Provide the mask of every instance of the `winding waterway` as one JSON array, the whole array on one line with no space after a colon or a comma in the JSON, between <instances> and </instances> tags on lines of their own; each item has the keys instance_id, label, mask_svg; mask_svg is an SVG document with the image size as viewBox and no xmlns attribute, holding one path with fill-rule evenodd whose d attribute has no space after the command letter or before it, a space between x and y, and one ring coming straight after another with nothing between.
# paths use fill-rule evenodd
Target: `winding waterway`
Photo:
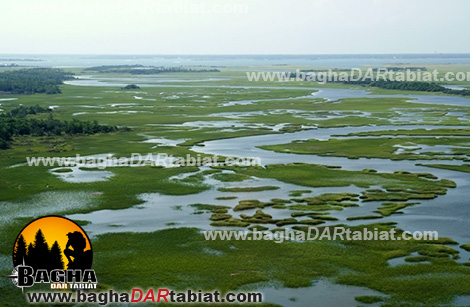
<instances>
[{"instance_id":1,"label":"winding waterway","mask_svg":"<svg viewBox=\"0 0 470 307\"><path fill-rule=\"evenodd\" d=\"M441 178L451 179L457 183L457 188L448 190L448 194L432 200L422 201L423 205L406 208L405 215L396 215L382 220L390 219L398 222L399 227L409 230L437 230L441 236L449 236L461 242L470 242L470 219L464 218L470 215L470 210L466 196L470 183L470 174L442 169L433 169L416 165L422 163L462 164L461 161L440 160L412 161L403 160L397 161L386 159L351 159L339 157L326 157L314 155L303 155L262 150L258 146L288 143L297 140L317 139L326 141L336 135L344 135L352 133L384 130L423 129L443 128L447 126L417 125L407 125L391 126L368 126L312 129L291 133L263 135L217 140L205 142L203 146L194 146L192 150L200 153L239 157L260 157L263 165L270 164L284 164L298 162L340 166L346 170L361 170L367 168L372 168L382 172L406 171L417 172L430 172ZM75 218L88 220L92 222L87 228L93 233L97 234L105 232L124 231L149 231L164 228L160 223L142 223L153 215L146 211L152 209L151 203L162 209L162 204L166 207L188 203L187 196L166 196L158 194L147 194L140 196L148 202L138 209L132 208L120 210L105 210L72 216ZM324 88L316 92L312 97L333 100L355 97L400 97L404 95L369 95L366 90L348 89ZM460 105L470 105L470 99L458 96L428 95L406 95L406 97L418 102L424 103ZM213 189L202 193L200 200L212 200L221 193ZM185 226L201 227L200 217L193 216L194 223L185 223ZM133 216L137 221L142 218L139 223L142 227L131 226L128 222L129 216ZM283 196L275 190L267 193L270 198ZM90 82L95 82L102 86L111 86L116 85L94 80L86 80ZM123 226L109 229L108 224ZM261 193L253 193L250 197L259 197ZM306 187L295 186L288 188L301 189ZM193 200L200 198L192 195L188 197ZM134 210L138 210L135 215L129 213ZM170 214L173 219L180 215ZM277 187L283 183L276 182ZM460 128L455 126L448 126L454 128ZM194 87L186 85L182 87ZM69 81L73 83L80 81Z\"/></svg>"},{"instance_id":2,"label":"winding waterway","mask_svg":"<svg viewBox=\"0 0 470 307\"><path fill-rule=\"evenodd\" d=\"M470 189L470 174L448 170L428 168L416 164L424 163L462 164L462 161L442 160L411 161L405 160L398 161L387 159L354 159L274 152L260 149L259 146L289 143L295 140L303 140L312 139L327 140L336 135L344 135L352 133L384 130L423 129L442 128L446 126L413 125L391 126L371 126L311 129L292 133L261 135L209 141L200 146L190 148L195 152L225 156L246 157L260 157L263 165L272 164L284 164L298 162L340 166L346 170L376 169L381 172L407 171L416 172L429 172L439 177L456 181L457 187L449 190L447 194L431 200L421 200L419 205L406 208L403 214L382 218L381 222L393 221L398 223L398 227L410 231L438 230L440 236L447 236L461 243L470 243L470 206L467 193ZM263 201L268 201L273 198L285 198L289 191L306 189L305 187L281 182L271 179L261 179L247 180L232 186L272 185L279 186L279 190L248 193L236 193L238 200L216 200L217 197L230 195L215 189L219 186L231 186L231 183L221 183L207 176L206 182L215 188L193 195L170 196L157 193L145 194L138 196L145 202L141 205L121 210L100 210L85 214L77 214L69 216L74 219L92 221L84 228L94 236L102 233L127 231L146 232L171 227L196 227L202 229L212 229L209 225L209 213L194 215L194 209L186 205L197 203L209 203L217 205L227 205L233 207L242 199L257 199ZM406 97L414 101L425 103L466 106L470 105L470 99L456 96L402 95L370 95L364 90L340 89L322 89L312 97L332 100L355 97ZM355 216L370 213L380 204L372 202L357 208L349 208L331 214L341 219L336 223L345 223L348 216ZM330 192L358 192L362 190L354 186L349 187L311 188L310 196ZM276 218L289 217L289 210L274 210L266 207L265 213L276 214ZM276 297L285 289L269 290L271 298ZM459 248L462 261L467 261L470 254ZM303 296L321 291L313 286ZM361 224L365 221L347 221L348 224ZM336 293L352 291L346 287ZM254 210L245 213L253 214ZM101 82L100 86L107 86Z\"/></svg>"}]
</instances>

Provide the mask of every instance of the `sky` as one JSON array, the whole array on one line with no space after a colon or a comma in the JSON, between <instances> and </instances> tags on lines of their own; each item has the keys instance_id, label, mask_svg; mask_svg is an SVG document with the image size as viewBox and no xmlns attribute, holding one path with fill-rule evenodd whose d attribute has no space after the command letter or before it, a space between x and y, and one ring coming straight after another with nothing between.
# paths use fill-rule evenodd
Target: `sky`
<instances>
[{"instance_id":1,"label":"sky","mask_svg":"<svg viewBox=\"0 0 470 307\"><path fill-rule=\"evenodd\" d=\"M0 0L0 54L347 54L378 53L470 53L470 41L468 31L470 27L470 0L263 0L40 0Z\"/></svg>"}]
</instances>

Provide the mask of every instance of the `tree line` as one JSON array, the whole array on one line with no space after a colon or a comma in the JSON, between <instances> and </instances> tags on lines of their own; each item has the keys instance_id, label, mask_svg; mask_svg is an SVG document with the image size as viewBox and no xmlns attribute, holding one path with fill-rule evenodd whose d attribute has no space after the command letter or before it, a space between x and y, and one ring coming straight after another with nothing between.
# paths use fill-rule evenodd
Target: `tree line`
<instances>
[{"instance_id":1,"label":"tree line","mask_svg":"<svg viewBox=\"0 0 470 307\"><path fill-rule=\"evenodd\" d=\"M103 65L105 66L100 66L85 68L84 71L94 71L102 73L127 73L135 75L147 75L165 73L185 73L192 72L190 73L209 72L221 72L217 69L196 69L184 67L163 67L136 65Z\"/></svg>"},{"instance_id":2,"label":"tree line","mask_svg":"<svg viewBox=\"0 0 470 307\"><path fill-rule=\"evenodd\" d=\"M406 81L375 80L368 78L363 80L355 81L343 81L342 83L346 84L350 84L368 86L376 87L385 89L389 89L411 91L441 92L447 94L459 95L464 96L470 96L470 90L467 89L463 90L458 90L450 89L436 83L432 82Z\"/></svg>"},{"instance_id":3,"label":"tree line","mask_svg":"<svg viewBox=\"0 0 470 307\"><path fill-rule=\"evenodd\" d=\"M96 121L82 121L75 119L70 121L66 121L55 119L52 115L52 110L35 105L37 106L27 107L21 106L6 113L0 114L0 149L5 149L9 148L14 136L29 135L37 136L66 134L71 135L90 135L98 133L107 133L119 131L129 131L130 129L126 127L122 127L101 125ZM45 119L32 118L28 116L40 113L49 113L49 116Z\"/></svg>"},{"instance_id":4,"label":"tree line","mask_svg":"<svg viewBox=\"0 0 470 307\"><path fill-rule=\"evenodd\" d=\"M386 89L410 91L440 92L446 94L465 96L470 96L470 89L456 90L447 88L437 83L433 82L407 81L376 80L370 78L366 78L359 80L331 81L328 81L332 83L341 83L346 84L368 86ZM416 71L420 70L425 71L426 67L391 67L386 69L392 71L398 71L409 70ZM291 78L305 78L305 76L296 72L286 72L285 75ZM322 73L326 74L330 71L323 70L316 70L313 69L309 70L301 70L300 73ZM331 71L340 72L349 70L339 69L332 69ZM374 68L373 71L378 71L378 68Z\"/></svg>"},{"instance_id":5,"label":"tree line","mask_svg":"<svg viewBox=\"0 0 470 307\"><path fill-rule=\"evenodd\" d=\"M13 261L15 266L19 265L24 263L32 267L36 270L41 269L47 269L48 271L56 269L64 269L64 263L62 255L62 251L57 241L54 242L50 248L41 229L39 229L35 236L34 242L27 243L22 235L20 235L15 245L13 256Z\"/></svg>"},{"instance_id":6,"label":"tree line","mask_svg":"<svg viewBox=\"0 0 470 307\"><path fill-rule=\"evenodd\" d=\"M53 94L57 94L61 93L59 86L61 84L66 80L73 79L73 75L62 70L50 68L33 68L29 69L23 69L0 72L0 92L5 92L15 94L33 94L38 93Z\"/></svg>"}]
</instances>

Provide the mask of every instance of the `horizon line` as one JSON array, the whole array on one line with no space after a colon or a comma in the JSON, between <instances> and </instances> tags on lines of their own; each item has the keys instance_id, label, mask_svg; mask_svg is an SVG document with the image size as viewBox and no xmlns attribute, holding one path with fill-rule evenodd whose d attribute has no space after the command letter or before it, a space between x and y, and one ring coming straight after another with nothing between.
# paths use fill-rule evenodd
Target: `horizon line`
<instances>
[{"instance_id":1,"label":"horizon line","mask_svg":"<svg viewBox=\"0 0 470 307\"><path fill-rule=\"evenodd\" d=\"M410 52L406 53L236 53L232 54L228 53L157 53L0 53L0 56L19 55L63 55L98 56L104 56L108 55L117 56L312 56L335 55L470 55L470 52Z\"/></svg>"}]
</instances>

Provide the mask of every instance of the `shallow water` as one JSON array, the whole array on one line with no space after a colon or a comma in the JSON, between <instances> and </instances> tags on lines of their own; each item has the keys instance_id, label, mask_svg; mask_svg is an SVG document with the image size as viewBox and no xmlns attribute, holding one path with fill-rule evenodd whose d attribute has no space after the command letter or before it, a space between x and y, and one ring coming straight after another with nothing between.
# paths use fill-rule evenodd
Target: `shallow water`
<instances>
[{"instance_id":1,"label":"shallow water","mask_svg":"<svg viewBox=\"0 0 470 307\"><path fill-rule=\"evenodd\" d=\"M205 147L196 146L191 149L202 153L246 157L261 157L262 164L303 162L330 165L340 165L347 170L359 170L371 168L384 172L391 172L403 170L415 172L431 172L439 177L453 180L458 184L458 188L449 190L447 195L431 200L421 201L422 204L404 209L405 214L386 217L379 221L398 221L400 227L409 230L437 230L441 236L449 236L463 243L470 242L470 236L467 230L470 225L470 221L461 218L470 214L470 209L466 204L466 192L469 187L468 174L459 172L417 166L416 163L430 163L436 161L392 161L385 159L351 159L336 157L321 157L313 155L305 155L278 153L257 148L261 144L279 144L289 142L293 140L314 138L327 139L336 134L394 129L435 128L432 126L379 126L371 127L324 128L269 136L254 136L205 142ZM273 198L288 198L288 191L306 189L305 187L280 182L273 179L259 179L230 183L222 183L207 177L206 182L215 188L198 194L173 196L155 193L140 195L145 204L140 206L121 210L102 210L83 215L75 215L71 218L89 220L93 222L85 228L95 234L106 232L137 231L152 231L169 227L165 223L179 222L178 227L198 227L202 229L212 229L209 225L209 214L193 216L194 209L186 206L195 203L206 203L234 207L239 200L252 199L267 201ZM347 217L369 214L381 204L372 202L370 203L361 203L361 207L346 208L342 211L332 211L331 215L340 219L339 221L325 223L330 224L345 222ZM236 187L278 185L280 190L238 193L219 192L215 189L221 186L232 186ZM323 188L309 188L313 195L332 192L346 192L359 193L362 189L350 185L350 187ZM290 217L291 211L266 208L262 210L276 218ZM215 200L216 197L235 195L239 197L234 200ZM366 222L359 220L346 222L351 225L359 225ZM175 204L182 205L181 211L170 209ZM249 210L242 212L249 215L253 214L256 210ZM461 164L457 161L444 161L449 164ZM122 226L110 228L109 224Z\"/></svg>"},{"instance_id":2,"label":"shallow water","mask_svg":"<svg viewBox=\"0 0 470 307\"><path fill-rule=\"evenodd\" d=\"M35 195L33 199L22 201L20 205L16 202L4 201L0 203L0 212L3 212L0 216L0 223L5 224L12 222L14 218L25 217L31 217L33 218L46 215L57 214L67 211L72 211L78 209L88 209L96 206L95 197L93 193L80 191L78 192L61 192L52 190L55 187L49 187L50 191L40 193Z\"/></svg>"},{"instance_id":3,"label":"shallow water","mask_svg":"<svg viewBox=\"0 0 470 307\"><path fill-rule=\"evenodd\" d=\"M254 199L267 202L274 198L280 198L287 199L289 192L301 188L306 188L295 185L281 182L273 179L257 178L240 182L221 182L206 175L206 183L215 187L197 194L181 195L163 195L159 193L148 193L139 195L140 199L144 201L143 205L119 210L100 210L85 214L70 215L71 219L86 220L93 222L85 226L86 230L92 235L96 235L109 232L124 232L128 231L139 232L148 232L168 228L168 223L176 223L175 227L195 227L205 230L212 230L218 228L210 226L210 213L194 214L197 209L188 205L197 203L227 206L231 208L235 207L240 200L247 200ZM352 186L344 187L308 188L313 192L305 194L301 197L306 197L325 193L346 192L357 193L363 189ZM222 192L217 190L218 187L252 187L254 186L278 186L278 190L251 192ZM292 210L267 208L261 209L266 213L270 214L276 219L282 219L291 217ZM240 212L229 211L235 218L242 214L253 215L257 209L253 209ZM237 196L237 199L223 200L215 199L224 196ZM180 180L192 174L185 174L176 178ZM269 226L275 229L275 224Z\"/></svg>"},{"instance_id":4,"label":"shallow water","mask_svg":"<svg viewBox=\"0 0 470 307\"><path fill-rule=\"evenodd\" d=\"M181 143L183 143L187 140L185 139L180 139L174 140L163 138L150 138L142 142L145 143L149 143L156 144L162 146L176 146Z\"/></svg>"},{"instance_id":5,"label":"shallow water","mask_svg":"<svg viewBox=\"0 0 470 307\"><path fill-rule=\"evenodd\" d=\"M209 78L197 79L175 78L142 77L122 78L102 78L98 77L88 76L80 75L82 76L77 76L75 80L64 81L64 84L80 86L94 86L117 87L121 87L125 86L129 84L135 84L141 87L165 87L169 86L165 83L178 83L201 82L208 82L225 81L230 80L225 78ZM181 85L182 87L186 87L186 85ZM134 92L137 93L141 92Z\"/></svg>"},{"instance_id":6,"label":"shallow water","mask_svg":"<svg viewBox=\"0 0 470 307\"><path fill-rule=\"evenodd\" d=\"M171 67L180 66L261 66L284 65L300 65L326 67L348 68L369 67L381 67L392 63L399 64L406 63L413 66L428 64L470 64L470 59L468 53L457 56L453 54L375 54L354 55L334 54L288 55L166 55L50 55L39 54L41 55L28 55L21 64L30 66L79 67L85 67L105 65L138 65ZM15 62L19 55L2 55L2 60Z\"/></svg>"},{"instance_id":7,"label":"shallow water","mask_svg":"<svg viewBox=\"0 0 470 307\"><path fill-rule=\"evenodd\" d=\"M381 296L385 298L385 295L377 291L362 287L350 286L335 284L325 279L321 279L314 282L313 286L304 288L262 288L256 290L264 293L264 302L270 302L282 305L287 307L292 306L314 306L319 307L323 306L328 307L332 307L332 298L334 298L334 306L355 306L361 304L355 300L355 296ZM367 306L376 306L381 304L367 304Z\"/></svg>"},{"instance_id":8,"label":"shallow water","mask_svg":"<svg viewBox=\"0 0 470 307\"><path fill-rule=\"evenodd\" d=\"M454 105L459 106L470 106L470 98L460 96L442 95L424 95L414 94L406 95L402 94L394 95L380 95L370 94L370 92L366 90L358 89L349 89L327 88L323 88L318 91L312 95L329 100L333 101L335 100L349 98L408 98L408 100L406 101L430 104Z\"/></svg>"},{"instance_id":9,"label":"shallow water","mask_svg":"<svg viewBox=\"0 0 470 307\"><path fill-rule=\"evenodd\" d=\"M449 89L458 90L464 90L468 88L458 85L444 85L442 86Z\"/></svg>"},{"instance_id":10,"label":"shallow water","mask_svg":"<svg viewBox=\"0 0 470 307\"><path fill-rule=\"evenodd\" d=\"M114 175L112 172L101 170L86 170L80 169L80 166L75 166L71 167L67 167L72 171L68 172L61 173L56 171L63 169L62 167L58 168L51 169L50 172L58 177L62 180L66 182L75 183L85 183L102 181L106 181Z\"/></svg>"},{"instance_id":11,"label":"shallow water","mask_svg":"<svg viewBox=\"0 0 470 307\"><path fill-rule=\"evenodd\" d=\"M444 95L418 95L414 94L410 95L372 95L369 91L361 89L323 88L316 88L314 82L311 88L301 87L295 87L255 86L250 86L210 85L187 85L165 84L156 84L148 83L150 79L140 78L115 78L111 79L89 78L81 78L76 80L64 81L65 84L81 86L97 86L122 87L131 81L141 87L166 87L209 88L213 87L218 88L233 88L256 89L283 89L312 90L316 91L310 96L303 96L288 98L289 99L316 98L322 98L331 101L348 98L408 98L408 101L421 103L432 104L454 105L459 106L470 106L470 98L460 96ZM265 99L261 100L247 100L241 101L241 104L250 104L255 101L286 100L284 99ZM236 104L236 101L228 102L232 105ZM182 81L173 81L177 83Z\"/></svg>"},{"instance_id":12,"label":"shallow water","mask_svg":"<svg viewBox=\"0 0 470 307\"><path fill-rule=\"evenodd\" d=\"M301 99L310 98L315 98L315 93L310 94L312 95L307 96L303 96L286 98L265 99L260 99L244 100L232 101L220 104L222 105L220 106L224 106L243 105L247 105L260 102L269 101L285 101Z\"/></svg>"},{"instance_id":13,"label":"shallow water","mask_svg":"<svg viewBox=\"0 0 470 307\"><path fill-rule=\"evenodd\" d=\"M453 306L469 306L470 304L470 295L462 295L464 296L460 296L456 297L453 303Z\"/></svg>"},{"instance_id":14,"label":"shallow water","mask_svg":"<svg viewBox=\"0 0 470 307\"><path fill-rule=\"evenodd\" d=\"M407 265L424 264L422 263L428 264L432 262L428 261L414 262L409 262L405 261L405 258L419 256L419 254L418 252L414 252L406 256L394 258L388 260L388 264L393 267L401 265Z\"/></svg>"},{"instance_id":15,"label":"shallow water","mask_svg":"<svg viewBox=\"0 0 470 307\"><path fill-rule=\"evenodd\" d=\"M421 200L419 205L412 206L402 210L406 214L399 214L375 220L381 222L398 222L398 227L411 231L438 231L440 236L450 237L461 244L470 242L470 220L466 217L470 216L470 208L468 204L468 192L470 188L470 174L466 173L418 166L417 163L430 163L461 164L461 161L441 161L437 160L413 161L393 161L386 159L350 159L338 157L325 157L284 153L280 153L259 149L258 146L288 143L294 140L304 140L311 139L326 140L335 135L343 135L360 132L390 130L446 128L446 126L418 125L406 126L373 126L313 129L290 133L244 137L205 142L203 146L195 146L191 148L194 152L227 156L248 157L260 157L263 165L279 163L284 164L296 162L312 163L328 165L338 165L347 170L375 169L382 172L406 171L417 172L429 172L441 178L445 178L455 181L459 187L448 190L448 194L432 200ZM301 197L333 192L349 192L358 193L363 190L354 186L334 188L309 188L280 182L273 179L256 179L233 183L221 183L207 176L205 181L215 188L196 194L172 196L153 193L138 195L144 204L121 210L102 210L84 214L69 215L74 219L92 221L84 228L93 236L108 232L123 232L127 231L146 232L172 227L196 227L203 230L216 229L209 225L210 212L194 215L195 208L188 206L195 203L206 203L234 207L240 200L253 199L268 201L273 198L287 199L289 191L310 189L312 192ZM354 297L360 295L381 295L370 289L337 285L319 280L313 287L294 289L286 288L262 288L268 301L279 303L285 306L306 306L315 302L315 306L331 306L331 297L335 297L341 305L358 305ZM399 95L369 95L365 90L321 89L314 98L319 97L331 100L354 97L404 97L416 102L457 105L470 105L470 99L455 96ZM347 217L366 215L377 209L381 202L359 203L360 207L345 208L341 211L331 211L331 215L337 217L338 221L329 221L323 225L346 223L350 225L358 225L371 222L362 220L346 221ZM279 186L279 190L244 193L230 193L217 191L216 188L222 186L261 186L264 185ZM207 122L186 122L185 126L240 127L247 127L236 121L223 122L209 121ZM263 211L279 219L290 217L292 210L264 208ZM460 251L460 262L467 261L470 255L456 246L452 246ZM465 303L470 300L467 296L456 298L455 304ZM236 200L215 200L221 196L238 196ZM402 264L404 258L389 260L391 265ZM447 150L449 147L425 147L426 150ZM240 212L252 216L256 209ZM245 114L232 114L234 120ZM241 213L229 211L235 218ZM243 103L252 103L257 101L243 101ZM454 125L447 128L459 128Z\"/></svg>"},{"instance_id":16,"label":"shallow water","mask_svg":"<svg viewBox=\"0 0 470 307\"><path fill-rule=\"evenodd\" d=\"M239 156L244 157L260 157L263 165L276 163L285 164L297 162L328 165L338 165L347 170L361 170L367 168L375 169L381 172L407 171L416 172L429 172L441 178L445 178L455 181L459 187L453 189L449 189L448 194L432 200L421 201L422 205L405 208L407 214L399 215L394 215L379 220L382 221L397 221L399 227L408 230L437 230L441 236L449 236L462 243L470 242L470 220L465 218L470 216L470 209L468 205L467 196L470 189L470 174L466 173L425 167L416 165L422 163L462 164L461 161L418 160L414 161L403 160L399 161L393 161L386 159L352 159L337 157L324 157L313 155L305 155L286 153L279 153L256 148L262 145L271 145L288 143L294 140L316 139L327 140L333 135L343 135L351 133L370 131L393 130L423 129L442 128L446 126L427 126L375 126L332 128L326 128L265 136L254 136L232 139L228 139L205 142L203 146L196 146L191 149L197 152L211 154ZM353 223L348 221L348 224L361 224L359 220Z\"/></svg>"}]
</instances>

